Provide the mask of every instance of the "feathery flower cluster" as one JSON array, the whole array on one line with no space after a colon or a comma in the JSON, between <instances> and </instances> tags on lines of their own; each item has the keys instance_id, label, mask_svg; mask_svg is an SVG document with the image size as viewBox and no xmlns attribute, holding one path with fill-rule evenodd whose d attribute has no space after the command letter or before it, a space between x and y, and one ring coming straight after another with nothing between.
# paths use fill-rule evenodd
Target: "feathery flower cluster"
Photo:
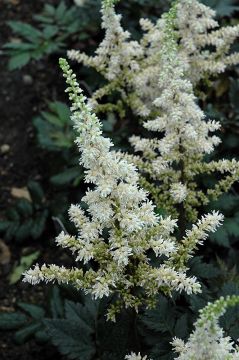
<instances>
[{"instance_id":1,"label":"feathery flower cluster","mask_svg":"<svg viewBox=\"0 0 239 360\"><path fill-rule=\"evenodd\" d=\"M209 303L204 309L200 311L200 316L195 325L195 329L186 343L179 339L175 338L172 343L176 352L180 354L175 360L239 360L239 351L232 339L228 336L224 337L224 331L220 327L218 322L220 317L225 313L227 307L234 306L239 304L239 296L229 296L225 298L221 298L214 303Z\"/></svg>"},{"instance_id":2,"label":"feathery flower cluster","mask_svg":"<svg viewBox=\"0 0 239 360\"><path fill-rule=\"evenodd\" d=\"M144 122L144 127L152 132L156 132L156 137L149 139L144 139L134 136L130 140L136 152L142 152L141 157L134 157L134 161L147 177L141 180L141 185L151 193L157 206L165 208L169 213L194 222L198 215L196 208L203 204L207 204L209 197L215 199L223 192L228 190L233 183L239 176L239 163L234 160L223 160L218 162L204 163L204 155L212 152L221 140L212 133L221 128L220 124L213 120L205 121L205 116L197 104L192 84L188 79L189 66L181 54L175 37L171 35L175 33L175 25L178 20L178 4L183 7L184 2L178 2L164 18L165 22L164 28L165 36L161 41L160 57L161 61L161 66L158 77L158 92L160 96L154 100L156 118ZM211 173L218 172L226 176L216 184L215 188L207 190L206 194L198 190L195 178L199 173ZM160 182L162 186L153 186L153 181ZM175 213L175 203L182 204ZM199 8L204 9L204 5L200 4ZM145 179L151 177L151 182Z\"/></svg>"},{"instance_id":3,"label":"feathery flower cluster","mask_svg":"<svg viewBox=\"0 0 239 360\"><path fill-rule=\"evenodd\" d=\"M215 11L196 0L179 0L177 7L177 16L176 20L180 42L180 46L182 46L182 52L185 57L185 60L190 62L189 73L190 79L194 84L198 82L206 76L218 74L225 71L228 66L234 65L239 63L239 52L233 53L230 52L231 46L239 35L239 25L219 28L218 21L215 20L216 15Z\"/></svg>"},{"instance_id":4,"label":"feathery flower cluster","mask_svg":"<svg viewBox=\"0 0 239 360\"><path fill-rule=\"evenodd\" d=\"M76 256L76 260L92 266L85 269L74 268L68 269L54 265L43 265L41 268L37 265L25 273L24 281L36 284L42 281L64 283L70 283L78 289L83 289L95 298L100 298L116 293L118 297L118 303L109 310L109 318L114 319L115 313L121 306L133 307L137 310L140 305L152 305L156 295L160 290L169 295L172 291L185 291L189 294L200 292L200 286L196 281L195 277L187 277L185 267L174 265L177 247L173 234L177 222L169 217L164 219L155 215L153 203L147 199L147 193L138 186L138 174L135 166L123 159L115 152L109 150L113 145L109 139L102 136L101 123L97 117L92 111L76 81L76 78L65 59L61 59L60 64L68 85L67 91L71 102L72 119L78 135L76 142L81 153L80 162L85 168L85 182L94 184L93 190L89 188L82 200L89 206L85 212L79 205L72 205L68 214L78 230L78 236L71 236L62 232L56 239L57 244L64 248L69 248ZM183 242L185 248L189 245L190 255L196 244L206 237L206 233L215 230L220 224L221 218L219 214L214 213L204 217L201 222L185 235ZM158 266L152 266L150 262L149 251L153 251L158 259ZM161 259L163 255L167 260Z\"/></svg>"},{"instance_id":5,"label":"feathery flower cluster","mask_svg":"<svg viewBox=\"0 0 239 360\"><path fill-rule=\"evenodd\" d=\"M142 357L140 353L137 354L132 352L130 355L126 355L125 358L125 360L151 360L146 357L148 356L144 356Z\"/></svg>"},{"instance_id":6,"label":"feathery flower cluster","mask_svg":"<svg viewBox=\"0 0 239 360\"><path fill-rule=\"evenodd\" d=\"M168 263L174 264L176 268L183 269L188 260L192 257L193 253L197 250L198 246L202 244L208 237L208 233L212 233L216 231L219 226L221 225L224 218L222 214L215 211L202 217L197 223L193 225L191 230L186 230L186 234L178 246L178 250L174 253Z\"/></svg>"},{"instance_id":7,"label":"feathery flower cluster","mask_svg":"<svg viewBox=\"0 0 239 360\"><path fill-rule=\"evenodd\" d=\"M197 207L208 204L209 199L217 199L223 192L228 191L233 183L239 176L239 163L234 160L222 160L218 162L205 163L203 155L211 153L220 142L220 138L213 133L220 129L220 124L213 120L206 120L205 115L197 103L193 87L201 79L225 70L226 66L239 62L239 54L229 54L231 45L239 34L239 26L231 26L220 28L216 20L214 11L195 0L177 0L173 5L169 12L163 15L155 25L146 19L141 19L141 25L145 33L140 42L130 41L130 34L122 29L119 16L115 12L114 6L102 6L102 26L106 32L105 38L99 46L95 56L91 57L74 50L68 52L69 57L97 69L111 82L92 95L91 103L96 111L117 110L124 115L124 103L145 119L143 126L155 135L151 138L131 137L130 141L135 151L140 154L130 158L141 171L140 185L150 193L157 207L162 208L169 214L179 218L180 224L186 220L194 223L198 216ZM208 174L218 172L224 176L214 187L204 192L198 189L195 179L198 174ZM121 98L116 105L100 105L97 101L114 91L121 93ZM208 50L208 45L213 45L215 49Z\"/></svg>"},{"instance_id":8,"label":"feathery flower cluster","mask_svg":"<svg viewBox=\"0 0 239 360\"><path fill-rule=\"evenodd\" d=\"M109 0L103 2L102 11L102 27L105 31L105 37L97 49L95 56L89 56L76 50L69 50L68 57L87 66L92 66L104 76L110 83L93 93L92 101L98 110L107 110L108 106L97 104L103 96L115 91L119 92L123 101L128 105L138 114L142 116L148 116L153 109L152 104L158 91L158 80L162 63L163 63L161 47L165 37L165 28L168 24L168 17L164 15L154 24L149 19L141 19L140 24L144 34L139 42L130 40L130 34L121 27L120 16L115 13L114 7L115 1ZM220 27L215 18L216 12L196 0L178 0L174 2L172 14L174 13L174 34L179 44L178 55L187 70L187 77L195 86L200 80L224 71L229 66L239 64L239 53L231 53L231 46L239 35L239 25L233 26ZM119 101L118 110L123 106Z\"/></svg>"}]
</instances>

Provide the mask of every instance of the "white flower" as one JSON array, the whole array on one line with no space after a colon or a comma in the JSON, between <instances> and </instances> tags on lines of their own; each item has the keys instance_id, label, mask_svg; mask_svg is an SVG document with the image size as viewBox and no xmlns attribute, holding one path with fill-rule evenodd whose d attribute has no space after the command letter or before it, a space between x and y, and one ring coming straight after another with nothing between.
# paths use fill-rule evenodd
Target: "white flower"
<instances>
[{"instance_id":1,"label":"white flower","mask_svg":"<svg viewBox=\"0 0 239 360\"><path fill-rule=\"evenodd\" d=\"M218 321L219 317L223 315L227 306L234 306L238 304L239 300L238 296L231 296L233 297L222 298L211 304L209 303L204 309L200 311L200 316L195 324L195 329L186 343L179 339L175 338L172 343L175 351L180 354L174 360L190 360L194 359L201 360L239 360L239 352L236 348L235 344L229 336L224 337L224 331L219 326Z\"/></svg>"},{"instance_id":2,"label":"white flower","mask_svg":"<svg viewBox=\"0 0 239 360\"><path fill-rule=\"evenodd\" d=\"M90 291L92 295L93 295L95 299L100 298L100 299L107 295L107 298L110 294L110 290L108 284L102 281L101 282L99 278L96 278L97 282L93 285L91 290Z\"/></svg>"},{"instance_id":3,"label":"white flower","mask_svg":"<svg viewBox=\"0 0 239 360\"><path fill-rule=\"evenodd\" d=\"M44 280L44 277L38 264L36 264L34 268L27 271L23 273L24 279L23 277L23 282L28 282L32 284L33 285L35 285L39 283Z\"/></svg>"},{"instance_id":4,"label":"white flower","mask_svg":"<svg viewBox=\"0 0 239 360\"><path fill-rule=\"evenodd\" d=\"M44 265L40 269L38 265L33 269L26 272L24 280L34 284L42 281L64 283L70 283L77 288L89 293L95 298L101 298L117 291L125 307L133 307L137 310L140 304L145 304L150 296L155 295L164 287L170 290L185 291L189 294L200 292L200 287L195 278L188 277L183 267L176 269L174 262L177 251L173 234L177 222L169 217L163 218L156 215L154 204L148 200L146 191L139 187L139 178L136 167L111 150L112 144L110 140L102 136L101 124L97 116L93 113L76 81L75 76L65 60L61 60L61 64L68 86L67 91L72 102L72 118L77 134L76 142L80 151L80 163L86 168L86 180L93 184L93 189L88 189L82 199L87 205L85 212L77 205L72 205L68 214L78 230L78 235L74 237L62 232L56 239L57 244L70 249L76 256L76 261L80 260L87 264L88 269L66 268L53 265L48 266ZM158 269L149 264L148 252L151 248L159 258L165 254L169 259L164 259L162 264ZM137 302L132 302L128 295L131 290L139 286L143 287ZM193 227L191 238L196 243L203 231ZM216 218L207 221L207 231L214 230ZM90 265L92 259L97 266L95 271ZM110 317L114 319L114 313ZM145 294L145 298L140 295Z\"/></svg>"},{"instance_id":5,"label":"white flower","mask_svg":"<svg viewBox=\"0 0 239 360\"><path fill-rule=\"evenodd\" d=\"M175 203L180 203L182 202L186 199L187 195L187 187L183 184L180 181L179 183L175 183L171 185L170 192L171 195Z\"/></svg>"},{"instance_id":6,"label":"white flower","mask_svg":"<svg viewBox=\"0 0 239 360\"><path fill-rule=\"evenodd\" d=\"M148 356L144 356L142 357L140 353L137 354L133 352L131 352L131 354L125 356L125 360L148 360L146 359L151 360L146 357Z\"/></svg>"},{"instance_id":7,"label":"white flower","mask_svg":"<svg viewBox=\"0 0 239 360\"><path fill-rule=\"evenodd\" d=\"M80 7L84 6L87 0L74 0L75 5L79 6Z\"/></svg>"}]
</instances>

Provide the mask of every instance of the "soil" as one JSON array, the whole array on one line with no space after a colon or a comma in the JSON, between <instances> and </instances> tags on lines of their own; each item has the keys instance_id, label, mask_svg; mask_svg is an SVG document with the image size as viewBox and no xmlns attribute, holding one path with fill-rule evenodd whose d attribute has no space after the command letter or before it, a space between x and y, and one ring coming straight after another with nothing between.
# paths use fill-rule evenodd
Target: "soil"
<instances>
[{"instance_id":1,"label":"soil","mask_svg":"<svg viewBox=\"0 0 239 360\"><path fill-rule=\"evenodd\" d=\"M57 71L57 59L47 59L27 65L20 71L9 72L7 68L7 60L4 56L4 51L0 50L1 60L0 67L0 148L5 150L0 152L0 216L13 199L10 193L12 187L21 188L25 186L29 180L41 180L41 176L44 165L42 152L37 146L34 137L34 131L32 125L32 118L44 108L48 99L54 100L61 87L64 94L63 83ZM46 295L45 287L31 287L20 282L16 285L9 286L8 275L14 264L21 255L22 249L20 245L12 244L7 244L11 254L11 262L0 266L0 312L10 312L14 310L18 301L42 304ZM13 334L9 332L0 333L0 360L47 360L55 357L59 360L63 359L55 349L49 345L42 346L30 341L23 345L16 345L13 340ZM32 15L40 11L43 7L45 0L0 0L0 49L4 43L8 42L13 36L5 22L11 20L17 20L32 23ZM58 1L48 1L48 3L58 3ZM49 256L43 252L43 258Z\"/></svg>"}]
</instances>

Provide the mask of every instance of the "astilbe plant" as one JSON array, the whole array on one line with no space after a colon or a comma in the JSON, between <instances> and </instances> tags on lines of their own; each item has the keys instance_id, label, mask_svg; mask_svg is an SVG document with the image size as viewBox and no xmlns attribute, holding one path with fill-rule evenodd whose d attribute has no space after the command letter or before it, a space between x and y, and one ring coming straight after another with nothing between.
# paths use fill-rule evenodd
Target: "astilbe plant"
<instances>
[{"instance_id":1,"label":"astilbe plant","mask_svg":"<svg viewBox=\"0 0 239 360\"><path fill-rule=\"evenodd\" d=\"M88 205L87 211L83 211L79 205L72 205L69 211L70 217L79 231L79 235L75 237L62 232L56 239L57 244L65 248L70 248L72 252L76 254L76 261L80 260L85 264L92 264L88 269L76 268L68 269L54 265L43 265L40 269L38 265L25 273L24 281L36 284L42 281L64 283L69 283L79 289L83 289L97 299L116 293L116 300L108 312L109 318L114 319L116 313L122 307L132 307L137 310L140 305L152 306L156 295L160 291L168 296L173 290L180 291L185 290L188 294L200 292L200 286L195 277L187 277L185 263L180 258L180 265L177 259L177 253L184 254L185 261L191 256L197 245L207 237L207 233L215 231L220 224L223 218L221 214L214 212L202 218L185 236L180 246L176 244L173 234L177 222L170 217L162 218L155 214L153 203L148 200L146 192L138 186L139 177L135 166L125 160L116 152L110 150L112 144L110 140L102 136L101 124L97 116L93 113L76 81L76 78L65 59L61 59L60 64L68 85L67 91L72 104L72 119L78 136L76 142L81 153L80 163L86 168L85 177L85 182L95 184L92 190L88 189L82 200ZM152 266L149 255L152 250L158 259L158 266Z\"/></svg>"},{"instance_id":2,"label":"astilbe plant","mask_svg":"<svg viewBox=\"0 0 239 360\"><path fill-rule=\"evenodd\" d=\"M196 86L201 80L221 73L229 66L239 62L239 53L231 53L231 46L239 34L239 26L229 26L220 28L213 10L195 0L175 2L169 12L165 14L154 24L146 19L141 19L140 23L145 33L140 42L130 40L130 34L121 27L120 15L116 14L113 6L102 5L102 26L106 32L104 39L92 57L75 50L68 51L69 57L88 66L92 66L110 82L93 94L91 102L96 112L118 110L120 115L124 115L125 107L129 106L142 120L144 128L152 132L150 137L131 136L130 141L136 152L141 154L130 158L140 170L142 175L139 183L151 194L157 207L164 210L169 214L179 217L179 224L183 234L187 222L195 222L198 216L198 208L208 204L210 200L215 200L224 192L228 190L239 175L239 163L235 160L205 161L205 155L211 154L220 141L219 137L212 133L220 129L220 124L213 120L206 120L205 115L199 107L194 94ZM214 187L203 191L198 187L197 176L216 173L222 177ZM117 104L100 103L101 98L116 93L120 94Z\"/></svg>"},{"instance_id":3,"label":"astilbe plant","mask_svg":"<svg viewBox=\"0 0 239 360\"><path fill-rule=\"evenodd\" d=\"M80 163L85 169L85 182L91 185L82 200L86 205L86 211L79 205L72 205L68 214L78 230L78 236L71 236L63 232L56 238L57 245L70 249L79 263L75 268L67 268L54 265L38 265L24 273L24 281L36 284L42 281L48 282L67 283L90 294L94 298L111 297L108 318L114 320L117 313L123 308L132 308L137 312L139 308L155 306L158 292L170 297L174 291L179 292L184 291L189 295L202 291L196 278L187 276L187 261L193 256L196 249L222 222L224 216L215 211L198 219L198 208L228 190L239 175L239 165L235 160L205 161L205 155L211 154L221 140L213 133L221 127L216 121L207 121L194 96L196 86L201 79L225 70L227 65L232 65L238 61L238 54L230 54L230 47L239 32L238 26L214 30L217 25L214 12L196 1L176 1L168 13L164 14L155 25L146 19L141 21L145 34L140 42L129 40L130 34L121 27L120 16L115 13L114 1L104 1L102 8L103 27L106 31L106 35L93 58L75 51L69 51L69 57L94 67L110 82L95 92L89 102L84 96L67 61L61 58L60 64L67 82L73 123L77 134L76 142L80 151ZM237 354L230 340L224 336L216 321L226 305L236 302L235 298L227 298L202 311L194 332L185 344L179 340L173 340L174 347L180 354L178 359L211 359L206 357L196 358L197 342L207 333L208 354L217 344L225 359L236 359ZM113 143L102 135L102 126L95 112L117 110L122 117L128 106L143 122L143 126L157 135L146 138L133 136L130 140L136 151L142 154L133 156L112 150ZM198 188L197 175L218 172L225 176L212 188L204 192ZM114 104L100 104L101 97L119 92L120 96ZM126 355L127 360L147 359L139 354ZM157 215L158 208L163 208L169 216L164 217ZM216 47L207 49L208 44ZM189 230L189 222L194 223Z\"/></svg>"},{"instance_id":4,"label":"astilbe plant","mask_svg":"<svg viewBox=\"0 0 239 360\"><path fill-rule=\"evenodd\" d=\"M165 33L177 39L178 46L178 56L183 59L187 72L187 76L195 86L201 80L223 72L228 67L239 63L239 56L237 52L231 52L231 46L239 35L239 25L219 27L218 23L215 19L215 11L195 0L178 0L173 2L173 6L168 14L164 14L154 25L149 19L141 19L140 24L144 33L140 41L131 40L131 34L121 26L121 15L115 13L114 4L118 1L103 1L102 10L102 27L105 31L105 36L96 51L95 56L89 56L77 50L68 51L69 58L97 70L110 83L95 92L92 97L92 101L99 112L108 109L106 105L99 102L105 95L109 95L113 92L119 92L122 100L138 114L142 116L148 116L155 108L153 103L160 89L158 82L161 72L161 65L165 66L162 54L162 45L165 41Z\"/></svg>"},{"instance_id":5,"label":"astilbe plant","mask_svg":"<svg viewBox=\"0 0 239 360\"><path fill-rule=\"evenodd\" d=\"M227 308L238 305L239 303L239 296L228 296L225 298L222 297L213 303L209 303L206 307L200 310L200 316L194 325L195 329L189 337L189 339L185 342L179 339L175 338L172 343L174 350L180 354L173 359L177 360L239 360L239 348L229 336L225 336L223 329L219 326L219 318L225 313ZM131 353L124 358L127 360L151 360L146 356L141 356L141 354Z\"/></svg>"}]
</instances>

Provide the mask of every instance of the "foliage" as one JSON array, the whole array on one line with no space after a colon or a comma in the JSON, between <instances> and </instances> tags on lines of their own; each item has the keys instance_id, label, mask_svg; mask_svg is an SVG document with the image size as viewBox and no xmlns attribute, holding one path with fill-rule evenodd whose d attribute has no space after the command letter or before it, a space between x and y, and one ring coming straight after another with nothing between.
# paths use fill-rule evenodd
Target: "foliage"
<instances>
[{"instance_id":1,"label":"foliage","mask_svg":"<svg viewBox=\"0 0 239 360\"><path fill-rule=\"evenodd\" d=\"M78 160L74 142L74 133L70 119L70 110L64 103L57 101L48 103L49 111L44 111L38 116L33 119L33 123L36 129L38 143L41 147L49 152L57 152L58 157L58 167L54 170L57 171L61 170L60 172L55 174L50 177L50 181L53 185L60 186L70 185L71 182L75 186L79 185L83 177L83 173L82 168L78 166ZM60 157L61 161L59 161Z\"/></svg>"},{"instance_id":2,"label":"foliage","mask_svg":"<svg viewBox=\"0 0 239 360\"><path fill-rule=\"evenodd\" d=\"M153 360L169 360L175 358L170 342L173 336L183 339L187 339L193 328L193 324L198 316L198 310L205 306L212 297L204 295L200 301L195 297L189 297L183 301L177 301L177 296L173 296L171 300L159 295L155 309L143 311L135 323L134 314L128 311L117 316L117 323L108 323L104 316L107 304L105 300L92 301L90 297L79 293L75 299L72 291L69 287L66 294L64 287L60 290L55 286L51 292L48 302L43 306L22 303L18 303L18 312L0 314L0 329L13 330L15 343L22 344L33 337L37 342L44 343L51 341L63 355L70 359L83 360L93 360L97 354L100 360L107 360L111 358L117 360L123 359L126 353L144 348ZM238 307L233 307L222 317L221 324L234 341L238 336ZM229 283L215 294L215 298L239 293L235 286Z\"/></svg>"},{"instance_id":3,"label":"foliage","mask_svg":"<svg viewBox=\"0 0 239 360\"><path fill-rule=\"evenodd\" d=\"M22 242L22 241L27 239L31 239L35 240L40 238L45 229L46 223L48 216L49 212L48 207L46 203L46 199L42 188L39 183L31 180L28 184L28 189L31 197L31 201L24 198L18 199L15 204L6 211L5 215L5 219L0 221L0 232L3 233L6 240L10 240L14 239L18 242Z\"/></svg>"},{"instance_id":4,"label":"foliage","mask_svg":"<svg viewBox=\"0 0 239 360\"><path fill-rule=\"evenodd\" d=\"M102 359L120 359L124 358L125 352L135 347L132 331L132 325L134 320L130 312L121 315L117 322L117 325L107 322L104 315L107 303L103 300L99 301L93 301L90 297L78 293L77 297L78 301L71 299L74 295L70 288L67 289L54 287L51 292L48 302L45 304L45 308L41 306L24 303L17 303L18 312L0 314L0 330L10 330L14 331L14 339L16 343L21 344L34 337L37 342L44 343L51 341L58 348L59 352L65 355L70 359L93 360L96 353ZM65 294L63 299L64 290L68 290Z\"/></svg>"},{"instance_id":5,"label":"foliage","mask_svg":"<svg viewBox=\"0 0 239 360\"><path fill-rule=\"evenodd\" d=\"M233 14L234 12L239 10L239 6L237 5L235 0L202 0L203 3L208 6L214 9L215 9L216 12L218 16L229 16Z\"/></svg>"},{"instance_id":6,"label":"foliage","mask_svg":"<svg viewBox=\"0 0 239 360\"><path fill-rule=\"evenodd\" d=\"M9 282L11 285L14 284L20 280L23 272L30 268L30 267L38 258L40 254L40 251L36 251L34 252L26 255L22 255L20 259L19 264L15 264L9 276Z\"/></svg>"},{"instance_id":7,"label":"foliage","mask_svg":"<svg viewBox=\"0 0 239 360\"><path fill-rule=\"evenodd\" d=\"M57 318L63 315L63 305L59 290L58 288L54 287L51 292L48 302L46 302L45 307L47 304L47 310L43 307L39 305L25 303L19 302L17 305L18 311L11 313L6 313L0 314L0 330L6 330L4 329L15 331L14 338L15 342L19 344L23 344L29 339L33 337L39 342L43 343L48 341L49 339L44 322L45 317L48 316L53 318Z\"/></svg>"},{"instance_id":8,"label":"foliage","mask_svg":"<svg viewBox=\"0 0 239 360\"><path fill-rule=\"evenodd\" d=\"M14 34L19 40L6 43L4 46L6 53L10 58L9 63L9 69L12 70L20 68L27 64L31 59L38 60L45 56L55 53L60 53L66 49L67 44L70 40L73 41L85 40L89 36L86 29L93 28L98 25L93 21L94 12L88 12L88 7L84 8L84 13L76 6L67 7L63 0L55 7L49 4L45 4L42 13L33 17L36 22L36 26L18 21L9 21L8 23Z\"/></svg>"}]
</instances>

